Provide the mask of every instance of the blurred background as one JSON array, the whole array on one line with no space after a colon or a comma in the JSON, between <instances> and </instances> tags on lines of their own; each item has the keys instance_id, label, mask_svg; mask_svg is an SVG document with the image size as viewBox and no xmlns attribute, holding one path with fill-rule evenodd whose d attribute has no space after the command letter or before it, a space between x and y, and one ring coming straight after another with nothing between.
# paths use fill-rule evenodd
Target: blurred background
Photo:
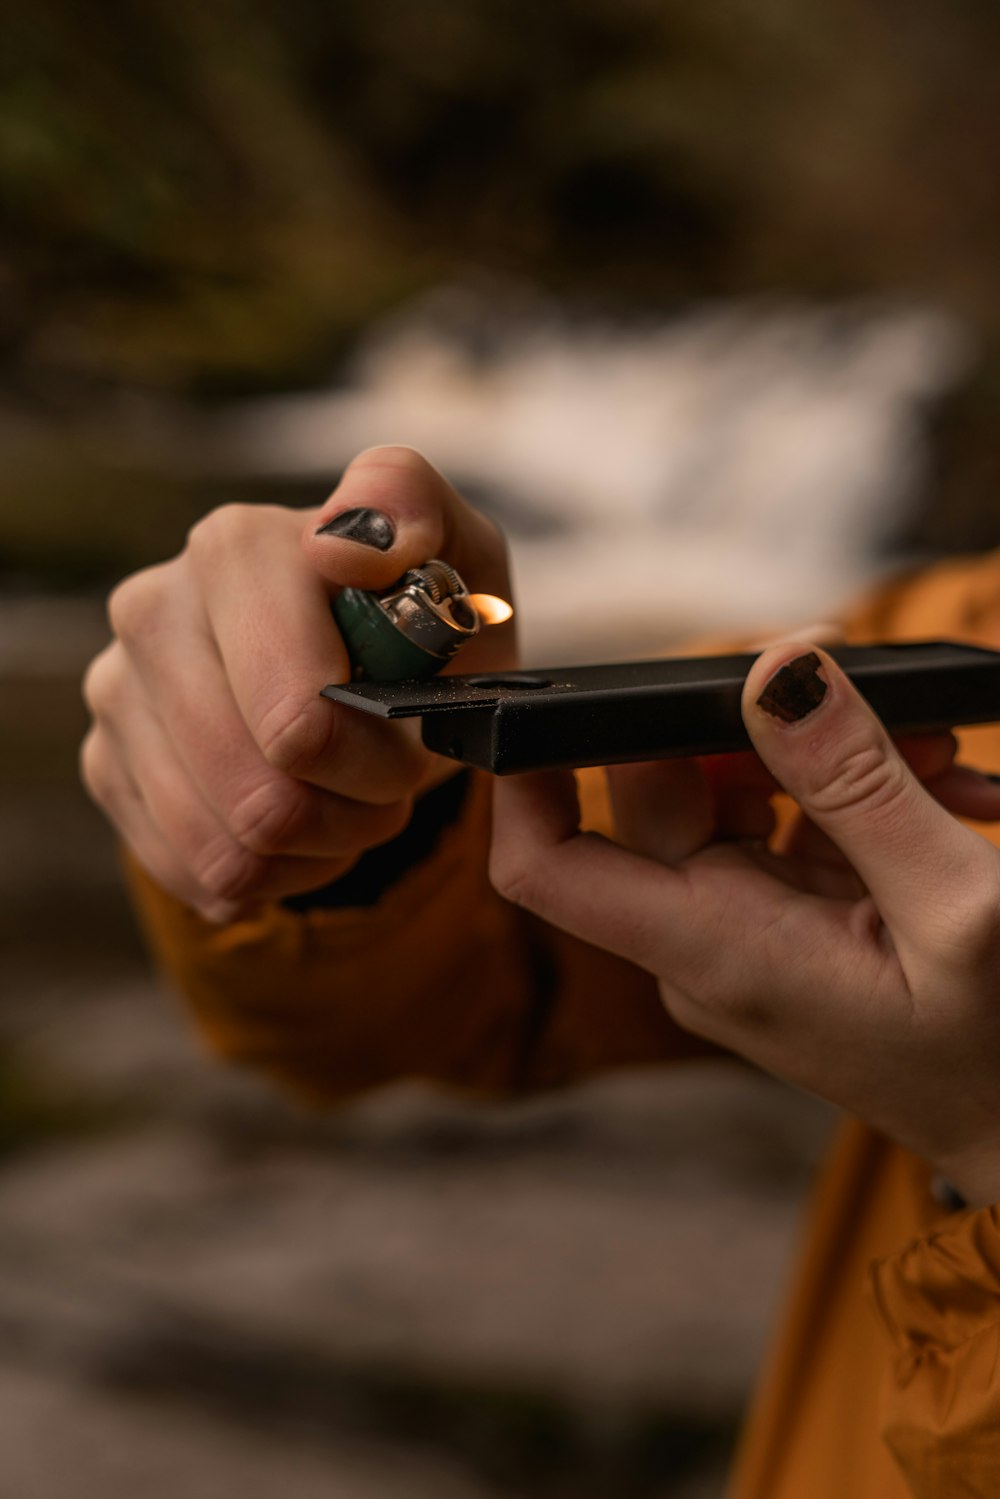
<instances>
[{"instance_id":1,"label":"blurred background","mask_svg":"<svg viewBox=\"0 0 1000 1499\"><path fill-rule=\"evenodd\" d=\"M1000 11L981 0L707 0L417 0L108 0L97 9L39 0L8 17L0 57L0 435L0 883L0 1416L5 1492L23 1499L232 1494L349 1499L714 1496L790 1258L801 1199L831 1123L818 1105L744 1069L710 1066L601 1080L564 1096L470 1110L411 1083L322 1119L305 1119L253 1081L208 1066L146 963L120 891L112 839L76 787L80 673L104 639L103 594L122 573L175 552L195 517L229 498L317 504L355 450L374 442L412 442L504 524L512 540L527 660L613 659L673 647L691 633L772 629L818 616L891 568L1000 543L1000 277Z\"/></svg>"}]
</instances>

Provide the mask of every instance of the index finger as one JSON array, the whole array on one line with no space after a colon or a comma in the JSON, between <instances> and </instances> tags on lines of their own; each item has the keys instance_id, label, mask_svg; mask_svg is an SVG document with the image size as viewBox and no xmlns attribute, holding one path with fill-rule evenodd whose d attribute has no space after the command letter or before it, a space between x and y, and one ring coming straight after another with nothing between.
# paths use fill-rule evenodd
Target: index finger
<instances>
[{"instance_id":1,"label":"index finger","mask_svg":"<svg viewBox=\"0 0 1000 1499\"><path fill-rule=\"evenodd\" d=\"M395 724L388 724L333 703L318 694L324 682L349 680L350 668L345 647L331 615L328 587L303 557L300 545L301 513L270 507L247 506L214 513L191 534L191 564L199 575L208 626L238 709L263 757L279 771L343 795L380 804L412 793L427 763L427 754Z\"/></svg>"},{"instance_id":2,"label":"index finger","mask_svg":"<svg viewBox=\"0 0 1000 1499\"><path fill-rule=\"evenodd\" d=\"M668 964L672 983L697 987L711 967L713 984L736 977L745 984L764 954L746 942L733 942L733 933L772 932L801 899L782 883L741 859L737 850L720 849L723 859L674 868L633 852L597 834L579 831L579 805L572 774L558 770L500 778L494 789L494 821L490 873L498 892L563 930L662 975ZM735 863L724 862L732 852Z\"/></svg>"}]
</instances>

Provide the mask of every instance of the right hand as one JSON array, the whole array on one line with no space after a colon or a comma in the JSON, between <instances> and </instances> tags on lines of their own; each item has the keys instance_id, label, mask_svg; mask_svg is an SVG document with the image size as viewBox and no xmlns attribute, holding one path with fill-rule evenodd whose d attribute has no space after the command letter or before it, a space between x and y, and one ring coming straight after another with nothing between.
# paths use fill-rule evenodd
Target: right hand
<instances>
[{"instance_id":1,"label":"right hand","mask_svg":"<svg viewBox=\"0 0 1000 1499\"><path fill-rule=\"evenodd\" d=\"M130 576L113 591L108 606L114 638L87 671L83 691L94 721L80 751L82 780L142 865L164 888L214 922L231 922L261 903L318 888L346 873L365 850L397 835L409 821L413 797L445 777L450 765L422 748L407 725L380 720L320 697L324 683L350 680L348 657L329 608L332 596L345 585L379 590L435 555L455 565L470 589L511 598L504 541L496 526L471 508L428 462L412 449L382 446L358 455L325 505L307 511L239 504L219 507L196 525L178 557ZM458 670L499 671L517 663L512 625L489 628L462 650ZM374 544L316 532L336 515L374 509L387 519Z\"/></svg>"},{"instance_id":2,"label":"right hand","mask_svg":"<svg viewBox=\"0 0 1000 1499\"><path fill-rule=\"evenodd\" d=\"M957 819L1000 822L1000 785L955 761L956 739L945 732L893 740L835 659L800 640L784 641L754 661L743 688L743 717L756 754L618 765L607 771L617 842L581 830L574 778L558 770L497 779L491 872L498 891L544 920L655 974L668 1013L684 1028L837 1105L930 1163L974 1206L1000 1202L1000 1011L996 997L1000 957L1000 851ZM799 809L779 833L771 800L780 787Z\"/></svg>"}]
</instances>

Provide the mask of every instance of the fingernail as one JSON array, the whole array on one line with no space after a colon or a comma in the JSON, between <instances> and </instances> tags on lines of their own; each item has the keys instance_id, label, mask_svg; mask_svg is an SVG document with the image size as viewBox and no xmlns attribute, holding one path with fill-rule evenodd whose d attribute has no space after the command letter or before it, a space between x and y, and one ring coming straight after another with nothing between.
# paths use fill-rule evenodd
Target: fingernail
<instances>
[{"instance_id":1,"label":"fingernail","mask_svg":"<svg viewBox=\"0 0 1000 1499\"><path fill-rule=\"evenodd\" d=\"M1000 774L978 770L975 772L984 780L995 785L1000 785Z\"/></svg>"},{"instance_id":2,"label":"fingernail","mask_svg":"<svg viewBox=\"0 0 1000 1499\"><path fill-rule=\"evenodd\" d=\"M390 550L395 538L395 529L393 523L384 513L372 508L355 508L340 513L318 528L316 535L333 535L371 546L381 551Z\"/></svg>"},{"instance_id":3,"label":"fingernail","mask_svg":"<svg viewBox=\"0 0 1000 1499\"><path fill-rule=\"evenodd\" d=\"M810 652L792 660L779 669L769 681L757 701L757 705L784 723L798 722L813 712L822 702L828 692L828 684L818 675L822 662L816 652Z\"/></svg>"}]
</instances>

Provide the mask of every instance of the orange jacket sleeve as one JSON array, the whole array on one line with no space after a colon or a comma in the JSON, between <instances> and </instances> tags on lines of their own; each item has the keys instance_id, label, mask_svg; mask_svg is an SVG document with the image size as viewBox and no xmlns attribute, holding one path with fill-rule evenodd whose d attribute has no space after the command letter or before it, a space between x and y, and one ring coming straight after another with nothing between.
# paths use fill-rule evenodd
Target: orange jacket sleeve
<instances>
[{"instance_id":1,"label":"orange jacket sleeve","mask_svg":"<svg viewBox=\"0 0 1000 1499\"><path fill-rule=\"evenodd\" d=\"M711 1050L679 1030L665 1014L650 976L617 958L556 932L502 900L487 882L491 778L475 776L461 819L443 831L432 855L392 884L371 907L295 912L277 903L225 928L214 926L168 895L130 860L127 868L142 922L161 965L187 1000L203 1038L213 1052L266 1073L313 1101L331 1100L405 1075L434 1079L464 1090L500 1092L560 1084L593 1070ZM592 820L601 821L603 777L590 777L585 802Z\"/></svg>"},{"instance_id":2,"label":"orange jacket sleeve","mask_svg":"<svg viewBox=\"0 0 1000 1499\"><path fill-rule=\"evenodd\" d=\"M938 1229L917 1236L896 1254L880 1257L871 1271L879 1317L891 1339L892 1350L883 1389L881 1431L915 1499L943 1499L961 1495L973 1499L991 1499L1000 1494L1000 1206L946 1216ZM956 638L993 648L1000 648L1000 553L979 558L952 560L914 574L872 594L855 612L851 631L861 639ZM993 724L960 733L961 759L983 770L1000 771L1000 730ZM978 830L1000 843L1000 827Z\"/></svg>"},{"instance_id":3,"label":"orange jacket sleeve","mask_svg":"<svg viewBox=\"0 0 1000 1499\"><path fill-rule=\"evenodd\" d=\"M873 1272L876 1301L894 1348L885 1394L882 1430L915 1499L936 1499L953 1495L976 1499L994 1499L1000 1492L1000 1206L950 1217L943 1228L914 1242L902 1253L879 1262Z\"/></svg>"}]
</instances>

